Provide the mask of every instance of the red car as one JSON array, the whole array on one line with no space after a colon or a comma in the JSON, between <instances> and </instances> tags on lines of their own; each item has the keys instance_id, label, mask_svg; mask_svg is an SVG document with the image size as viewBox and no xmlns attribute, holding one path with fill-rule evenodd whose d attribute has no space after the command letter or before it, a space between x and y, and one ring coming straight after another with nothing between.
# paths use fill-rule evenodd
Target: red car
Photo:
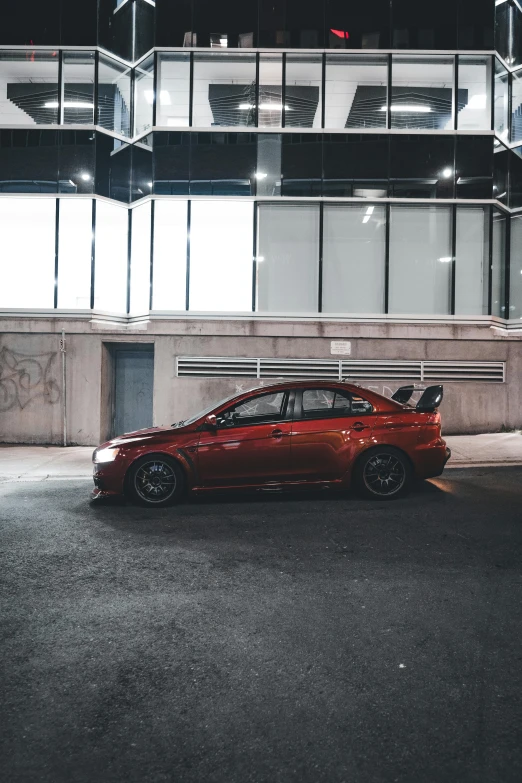
<instances>
[{"instance_id":1,"label":"red car","mask_svg":"<svg viewBox=\"0 0 522 783\"><path fill-rule=\"evenodd\" d=\"M199 492L217 489L245 488L271 490L306 487L347 489L352 483L365 496L377 499L397 498L408 490L414 478L428 478L440 475L451 453L441 435L440 415L437 410L443 395L442 386L427 387L415 407L407 404L414 390L413 386L401 387L391 399L349 383L317 381L299 381L273 384L236 395L169 428L152 428L126 434L102 444L93 453L95 487L92 498L123 494L141 505L160 507L177 502L186 491Z\"/></svg>"}]
</instances>

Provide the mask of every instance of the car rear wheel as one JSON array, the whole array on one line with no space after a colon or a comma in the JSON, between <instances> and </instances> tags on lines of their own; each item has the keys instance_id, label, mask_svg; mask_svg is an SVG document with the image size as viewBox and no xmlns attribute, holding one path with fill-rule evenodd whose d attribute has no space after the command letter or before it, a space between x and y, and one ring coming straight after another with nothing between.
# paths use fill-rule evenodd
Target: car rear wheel
<instances>
[{"instance_id":1,"label":"car rear wheel","mask_svg":"<svg viewBox=\"0 0 522 783\"><path fill-rule=\"evenodd\" d=\"M183 494L185 481L182 470L173 459L163 455L151 455L142 457L131 466L127 479L127 493L131 500L137 504L152 507L161 507L171 505L179 501Z\"/></svg>"},{"instance_id":2,"label":"car rear wheel","mask_svg":"<svg viewBox=\"0 0 522 783\"><path fill-rule=\"evenodd\" d=\"M401 452L393 447L381 446L370 450L362 455L357 462L354 471L354 481L359 493L366 497L379 500L394 499L405 495L409 490L412 480L412 470L408 458Z\"/></svg>"}]
</instances>

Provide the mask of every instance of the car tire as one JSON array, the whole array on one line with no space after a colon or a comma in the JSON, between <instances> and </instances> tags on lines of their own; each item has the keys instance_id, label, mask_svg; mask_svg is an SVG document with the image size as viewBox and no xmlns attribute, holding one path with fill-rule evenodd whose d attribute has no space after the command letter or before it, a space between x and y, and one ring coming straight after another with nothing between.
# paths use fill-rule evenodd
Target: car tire
<instances>
[{"instance_id":1,"label":"car tire","mask_svg":"<svg viewBox=\"0 0 522 783\"><path fill-rule=\"evenodd\" d=\"M182 469L176 461L167 455L159 454L152 454L142 457L132 464L127 474L126 483L126 494L133 503L143 506L159 508L172 505L180 501L183 496L185 488L185 477Z\"/></svg>"},{"instance_id":2,"label":"car tire","mask_svg":"<svg viewBox=\"0 0 522 783\"><path fill-rule=\"evenodd\" d=\"M411 464L407 456L398 449L388 446L383 446L370 449L362 454L357 461L353 473L353 481L358 493L364 497L376 500L392 500L405 496L411 487L413 476Z\"/></svg>"}]
</instances>

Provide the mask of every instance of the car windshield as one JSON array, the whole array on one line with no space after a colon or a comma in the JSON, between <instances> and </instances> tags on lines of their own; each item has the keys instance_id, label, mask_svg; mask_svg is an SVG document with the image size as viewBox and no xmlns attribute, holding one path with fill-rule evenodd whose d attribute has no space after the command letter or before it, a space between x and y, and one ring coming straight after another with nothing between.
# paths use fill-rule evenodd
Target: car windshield
<instances>
[{"instance_id":1,"label":"car windshield","mask_svg":"<svg viewBox=\"0 0 522 783\"><path fill-rule=\"evenodd\" d=\"M215 403L199 412L195 415L186 420L182 421L172 424L172 427L185 426L189 425L193 423L202 417L208 414L225 403L238 397L241 392L236 392L236 393L223 399L219 402Z\"/></svg>"}]
</instances>

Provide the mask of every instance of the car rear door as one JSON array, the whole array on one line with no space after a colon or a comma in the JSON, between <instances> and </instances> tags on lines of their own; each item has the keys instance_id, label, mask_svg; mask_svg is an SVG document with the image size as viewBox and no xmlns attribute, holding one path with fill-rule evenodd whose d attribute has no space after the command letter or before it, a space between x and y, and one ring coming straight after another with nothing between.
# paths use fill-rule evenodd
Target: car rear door
<instances>
[{"instance_id":1,"label":"car rear door","mask_svg":"<svg viewBox=\"0 0 522 783\"><path fill-rule=\"evenodd\" d=\"M201 433L197 454L198 472L202 486L255 486L270 483L281 483L288 480L290 468L290 451L291 413L293 406L293 394L285 390L254 395L220 413L217 418L218 426L216 430L206 430Z\"/></svg>"},{"instance_id":2,"label":"car rear door","mask_svg":"<svg viewBox=\"0 0 522 783\"><path fill-rule=\"evenodd\" d=\"M376 417L371 404L363 398L341 389L315 386L296 391L296 395L291 440L291 455L292 473L294 480L310 482L319 481L337 481L341 480L359 453L370 444L372 431Z\"/></svg>"}]
</instances>

